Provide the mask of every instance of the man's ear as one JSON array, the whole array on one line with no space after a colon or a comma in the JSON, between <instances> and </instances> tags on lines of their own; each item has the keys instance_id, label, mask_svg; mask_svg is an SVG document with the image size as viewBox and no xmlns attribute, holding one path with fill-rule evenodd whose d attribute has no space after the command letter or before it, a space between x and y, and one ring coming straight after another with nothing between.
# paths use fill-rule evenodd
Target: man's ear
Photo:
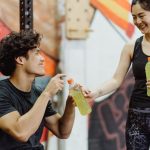
<instances>
[{"instance_id":1,"label":"man's ear","mask_svg":"<svg viewBox=\"0 0 150 150\"><path fill-rule=\"evenodd\" d=\"M25 60L25 57L21 56L20 56L16 58L15 59L17 63L18 64L19 64L23 65Z\"/></svg>"}]
</instances>

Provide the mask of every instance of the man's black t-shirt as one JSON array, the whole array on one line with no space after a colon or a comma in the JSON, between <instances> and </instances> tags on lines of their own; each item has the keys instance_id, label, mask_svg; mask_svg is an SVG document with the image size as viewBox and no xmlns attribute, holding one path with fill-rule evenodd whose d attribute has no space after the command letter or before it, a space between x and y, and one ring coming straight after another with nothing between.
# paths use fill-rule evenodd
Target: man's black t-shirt
<instances>
[{"instance_id":1,"label":"man's black t-shirt","mask_svg":"<svg viewBox=\"0 0 150 150\"><path fill-rule=\"evenodd\" d=\"M10 79L5 79L1 81L0 82L0 117L1 117L9 113L15 111L17 111L21 114L19 115L23 115L26 113L30 110L41 93L39 89L36 88L34 82L30 92L25 92L21 91L14 86L13 85L9 80ZM44 125L44 117L47 117L56 114L51 105L50 100L49 102L46 109L45 114L42 121L40 126L36 132L36 133L32 135L26 143L21 142L17 141L12 137L0 129L0 148L2 148L4 150L43 150L43 148L42 144L39 143L41 137Z\"/></svg>"}]
</instances>

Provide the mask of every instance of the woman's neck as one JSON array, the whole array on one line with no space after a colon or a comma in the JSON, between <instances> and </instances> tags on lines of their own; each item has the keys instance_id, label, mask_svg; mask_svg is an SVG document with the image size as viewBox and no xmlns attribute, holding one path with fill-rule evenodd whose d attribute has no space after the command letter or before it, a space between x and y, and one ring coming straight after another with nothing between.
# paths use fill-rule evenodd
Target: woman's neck
<instances>
[{"instance_id":1,"label":"woman's neck","mask_svg":"<svg viewBox=\"0 0 150 150\"><path fill-rule=\"evenodd\" d=\"M150 43L150 34L146 34L144 35L146 42Z\"/></svg>"}]
</instances>

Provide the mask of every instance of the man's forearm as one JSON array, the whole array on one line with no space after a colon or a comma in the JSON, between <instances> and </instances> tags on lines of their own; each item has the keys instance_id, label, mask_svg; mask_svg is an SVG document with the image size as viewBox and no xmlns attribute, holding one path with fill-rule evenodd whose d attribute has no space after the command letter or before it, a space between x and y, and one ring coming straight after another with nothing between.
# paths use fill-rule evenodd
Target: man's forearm
<instances>
[{"instance_id":1,"label":"man's forearm","mask_svg":"<svg viewBox=\"0 0 150 150\"><path fill-rule=\"evenodd\" d=\"M48 95L44 93L42 93L39 97L34 105L27 113L20 117L19 118L17 122L18 127L20 132L27 133L25 134L28 139L33 133L35 133L39 126L41 122L44 115L47 104L49 100L49 95Z\"/></svg>"},{"instance_id":2,"label":"man's forearm","mask_svg":"<svg viewBox=\"0 0 150 150\"><path fill-rule=\"evenodd\" d=\"M59 121L59 128L60 134L61 134L63 138L68 138L69 134L70 135L73 125L75 117L75 107L72 102L68 102L67 100L66 107L64 113L62 117Z\"/></svg>"}]
</instances>

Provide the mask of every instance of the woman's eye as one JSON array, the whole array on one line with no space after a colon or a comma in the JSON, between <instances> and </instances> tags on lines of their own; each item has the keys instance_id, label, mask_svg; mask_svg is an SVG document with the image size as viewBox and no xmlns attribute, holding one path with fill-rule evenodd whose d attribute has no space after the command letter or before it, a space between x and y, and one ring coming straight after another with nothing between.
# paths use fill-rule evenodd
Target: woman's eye
<instances>
[{"instance_id":1,"label":"woman's eye","mask_svg":"<svg viewBox=\"0 0 150 150\"><path fill-rule=\"evenodd\" d=\"M139 16L139 18L143 18L145 16Z\"/></svg>"},{"instance_id":2,"label":"woman's eye","mask_svg":"<svg viewBox=\"0 0 150 150\"><path fill-rule=\"evenodd\" d=\"M137 17L133 16L133 20L137 19L135 18Z\"/></svg>"}]
</instances>

